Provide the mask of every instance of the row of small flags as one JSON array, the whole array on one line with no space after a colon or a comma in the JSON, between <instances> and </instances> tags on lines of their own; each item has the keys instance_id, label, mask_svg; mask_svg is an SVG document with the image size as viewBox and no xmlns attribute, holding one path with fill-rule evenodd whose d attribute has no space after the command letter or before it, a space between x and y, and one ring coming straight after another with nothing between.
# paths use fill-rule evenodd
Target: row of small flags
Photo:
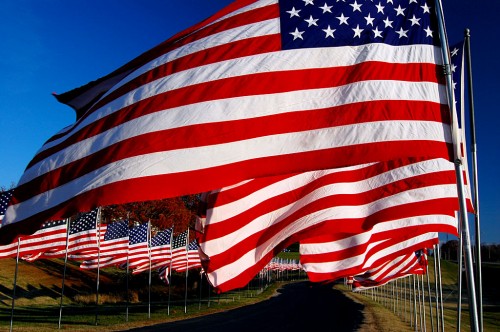
<instances>
[{"instance_id":1,"label":"row of small flags","mask_svg":"<svg viewBox=\"0 0 500 332\"><path fill-rule=\"evenodd\" d=\"M184 272L188 270L201 267L201 263L196 240L189 242L189 230L184 231L177 236L173 235L173 227L158 231L152 236L151 226L149 222L130 228L128 220L117 221L109 224L99 224L99 209L95 209L77 217L74 221L68 222L66 220L46 222L39 230L28 236L19 237L18 240L9 244L0 246L0 258L9 258L18 257L26 261L32 262L39 259L62 258L67 255L68 259L80 262L80 269L93 269L109 267L129 268L134 275L154 268L161 273L171 271Z\"/></svg>"}]
</instances>

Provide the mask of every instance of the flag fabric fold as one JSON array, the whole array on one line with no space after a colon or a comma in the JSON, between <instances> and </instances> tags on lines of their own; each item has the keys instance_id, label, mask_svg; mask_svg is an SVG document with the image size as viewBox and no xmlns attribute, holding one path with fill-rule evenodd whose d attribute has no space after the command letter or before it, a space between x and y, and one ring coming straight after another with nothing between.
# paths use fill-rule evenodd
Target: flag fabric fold
<instances>
[{"instance_id":1,"label":"flag fabric fold","mask_svg":"<svg viewBox=\"0 0 500 332\"><path fill-rule=\"evenodd\" d=\"M110 75L57 98L77 110L77 121L48 140L30 162L20 180L0 229L5 241L10 241L17 233L35 231L44 220L58 219L99 206L164 198L208 191L258 177L348 166L409 157L450 158L452 144L450 112L447 103L433 2L405 1L378 7L375 2L364 2L354 8L352 3L338 2L332 7L301 1L262 0L258 1L238 1L201 23L173 37L141 55Z\"/></svg>"},{"instance_id":2,"label":"flag fabric fold","mask_svg":"<svg viewBox=\"0 0 500 332\"><path fill-rule=\"evenodd\" d=\"M203 232L199 240L201 251L210 258L204 265L209 281L221 291L242 287L255 275L278 253L292 243L301 241L301 249L304 241L319 236L327 236L326 242L344 240L339 249L349 253L349 246L363 244L357 248L360 254L375 242L384 239L388 241L385 245L393 246L402 241L409 241L412 235L416 237L435 232L457 234L455 215L458 205L454 164L444 159L426 160L402 160L367 164L350 167L255 179L209 193L207 197L207 212ZM301 262L306 271L307 266L302 257Z\"/></svg>"}]
</instances>

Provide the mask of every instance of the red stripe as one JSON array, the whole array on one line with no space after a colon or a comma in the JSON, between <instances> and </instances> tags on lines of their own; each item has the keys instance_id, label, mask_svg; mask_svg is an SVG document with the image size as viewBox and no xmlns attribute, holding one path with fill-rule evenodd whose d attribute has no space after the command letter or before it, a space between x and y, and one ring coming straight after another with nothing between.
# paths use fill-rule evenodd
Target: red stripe
<instances>
[{"instance_id":1,"label":"red stripe","mask_svg":"<svg viewBox=\"0 0 500 332\"><path fill-rule=\"evenodd\" d=\"M436 70L438 66L430 64L393 64L378 62L365 62L353 66L329 68L318 68L303 70L263 73L253 74L222 79L216 81L200 83L154 95L124 108L88 125L72 135L59 144L35 156L28 166L29 168L46 157L75 143L94 136L139 117L175 107L208 101L263 94L269 94L303 90L337 87L360 81L381 80L397 80L415 82L437 82ZM391 108L382 108L385 121L397 117L397 112L393 116ZM413 106L398 111L408 113L405 117L412 117ZM365 103L361 103L359 112L363 110ZM189 126L180 130L193 129ZM314 118L321 119L316 114ZM205 133L205 137L212 137ZM245 128L248 130L257 128ZM330 113L329 118L334 116ZM418 113L418 103L416 112ZM431 117L436 117L439 113Z\"/></svg>"},{"instance_id":2,"label":"red stripe","mask_svg":"<svg viewBox=\"0 0 500 332\"><path fill-rule=\"evenodd\" d=\"M347 105L319 110L279 114L265 117L220 123L205 124L149 133L122 141L88 156L51 171L17 187L12 202L23 201L38 193L53 189L55 185L59 186L97 169L111 162L140 155L145 155L150 153L202 146L221 144L231 141L240 141L269 135L320 129L359 123L378 121L387 119L388 114L379 110L395 109L389 116L396 120L417 120L444 122L449 120L445 108L438 104L419 102L402 102L382 101ZM412 108L411 112L407 111Z\"/></svg>"},{"instance_id":3,"label":"red stripe","mask_svg":"<svg viewBox=\"0 0 500 332\"><path fill-rule=\"evenodd\" d=\"M406 156L406 151L411 151L415 155L425 156L427 158L441 158L445 156L449 159L453 156L452 145L440 142L411 140L413 141L399 141L363 144L352 146L261 158L200 170L125 180L106 185L73 197L67 201L38 213L19 222L3 226L2 231L6 242L11 241L18 234L28 234L36 231L45 220L58 220L73 215L75 211L88 211L98 206L102 206L132 202L162 199L166 197L174 197L192 193L208 191L241 182L246 179L272 175L273 170L279 169L284 173L290 173L307 171L311 169L324 169L385 160L400 159ZM267 174L261 170L270 170Z\"/></svg>"}]
</instances>

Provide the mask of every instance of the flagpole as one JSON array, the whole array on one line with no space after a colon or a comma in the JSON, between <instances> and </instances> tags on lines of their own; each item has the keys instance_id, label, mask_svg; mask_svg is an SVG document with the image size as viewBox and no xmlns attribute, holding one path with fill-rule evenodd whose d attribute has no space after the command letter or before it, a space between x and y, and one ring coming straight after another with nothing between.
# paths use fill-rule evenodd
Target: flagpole
<instances>
[{"instance_id":1,"label":"flagpole","mask_svg":"<svg viewBox=\"0 0 500 332\"><path fill-rule=\"evenodd\" d=\"M473 175L472 181L473 179L474 196L473 194L475 213L474 215L475 219L475 236L477 252L476 260L477 302L478 302L479 330L483 330L482 280L481 255L480 223L479 204L478 178L477 165L477 149L475 123L475 116L473 92L471 56L470 39L470 29L465 29L465 47L466 61L468 73L468 84L470 120L472 165Z\"/></svg>"},{"instance_id":2,"label":"flagpole","mask_svg":"<svg viewBox=\"0 0 500 332\"><path fill-rule=\"evenodd\" d=\"M16 261L15 272L13 285L12 300L12 306L10 324L10 332L12 332L13 328L13 321L15 304L16 290L17 285L18 265L19 261L20 243L20 238L19 236L17 240L18 243L17 248Z\"/></svg>"},{"instance_id":3,"label":"flagpole","mask_svg":"<svg viewBox=\"0 0 500 332\"><path fill-rule=\"evenodd\" d=\"M457 252L458 264L458 274L457 278L458 288L457 314L457 332L461 332L461 320L462 298L462 275L463 253L463 247L462 236L460 235L458 241L458 248ZM460 222L459 224L459 235L460 233L461 235L461 231Z\"/></svg>"},{"instance_id":4,"label":"flagpole","mask_svg":"<svg viewBox=\"0 0 500 332\"><path fill-rule=\"evenodd\" d=\"M439 285L439 296L441 301L440 303L441 321L442 331L446 330L445 329L444 320L444 302L442 290L442 273L440 261L441 255L440 247L439 244L436 246L438 253L438 259L437 263L438 267Z\"/></svg>"},{"instance_id":5,"label":"flagpole","mask_svg":"<svg viewBox=\"0 0 500 332\"><path fill-rule=\"evenodd\" d=\"M429 270L428 265L427 263L426 273L428 290L429 306L430 317L431 323L432 332L435 332L434 321L433 317L432 302L432 296L430 283Z\"/></svg>"},{"instance_id":6,"label":"flagpole","mask_svg":"<svg viewBox=\"0 0 500 332\"><path fill-rule=\"evenodd\" d=\"M470 236L467 213L467 208L465 199L465 195L463 173L463 163L459 153L455 150L455 169L457 181L457 189L458 193L461 218L464 249L464 255L466 266L466 276L468 285L470 321L471 330L475 331L479 331L477 307L475 283L473 269L472 256L470 244ZM445 76L447 84L447 90L448 102L452 115L453 120L456 116L453 111L454 101L452 75L450 67L449 54L449 49L445 30L443 12L440 0L436 1L439 31L440 38L445 69ZM456 121L453 121L455 133L455 149L459 150L459 143L456 139Z\"/></svg>"},{"instance_id":7,"label":"flagpole","mask_svg":"<svg viewBox=\"0 0 500 332\"><path fill-rule=\"evenodd\" d=\"M147 239L148 247L149 269L148 289L148 319L152 318L151 317L151 248L150 250L151 244L151 227L150 220L148 220L148 241Z\"/></svg>"},{"instance_id":8,"label":"flagpole","mask_svg":"<svg viewBox=\"0 0 500 332\"><path fill-rule=\"evenodd\" d=\"M172 243L174 231L173 226L172 228L170 240L170 260L168 272L166 278L167 276L167 281L170 275L170 279L168 283L168 296L167 311L167 315L170 315L170 309L171 289L171 284L173 280L172 279L171 274L172 268L173 248L173 241Z\"/></svg>"},{"instance_id":9,"label":"flagpole","mask_svg":"<svg viewBox=\"0 0 500 332\"><path fill-rule=\"evenodd\" d=\"M186 244L186 264L185 283L185 304L184 313L187 313L187 298L188 280L188 275L189 257L189 252L188 254L189 248L189 228L187 229Z\"/></svg>"},{"instance_id":10,"label":"flagpole","mask_svg":"<svg viewBox=\"0 0 500 332\"><path fill-rule=\"evenodd\" d=\"M66 220L66 246L64 263L63 274L60 303L59 314L58 329L61 329L62 309L63 303L63 299L65 280L67 263L68 255L69 235L70 227L70 220L68 217Z\"/></svg>"},{"instance_id":11,"label":"flagpole","mask_svg":"<svg viewBox=\"0 0 500 332\"><path fill-rule=\"evenodd\" d=\"M128 239L127 244L127 250L126 271L126 322L128 322L129 316L129 255L130 237L129 220L130 214L131 213L127 212L127 235Z\"/></svg>"},{"instance_id":12,"label":"flagpole","mask_svg":"<svg viewBox=\"0 0 500 332\"><path fill-rule=\"evenodd\" d=\"M98 247L97 274L96 295L96 309L95 324L97 327L98 323L98 319L99 299L99 292L100 272L100 246L101 226L101 207L99 207L97 213L96 221L98 224L97 241Z\"/></svg>"}]
</instances>

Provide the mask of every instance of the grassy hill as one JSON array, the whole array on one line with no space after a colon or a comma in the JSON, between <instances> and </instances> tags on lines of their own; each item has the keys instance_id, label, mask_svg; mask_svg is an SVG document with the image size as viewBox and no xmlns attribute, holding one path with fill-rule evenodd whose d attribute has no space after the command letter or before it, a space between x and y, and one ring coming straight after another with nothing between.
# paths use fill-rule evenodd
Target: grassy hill
<instances>
[{"instance_id":1,"label":"grassy hill","mask_svg":"<svg viewBox=\"0 0 500 332\"><path fill-rule=\"evenodd\" d=\"M140 326L201 315L253 303L269 297L280 284L274 284L262 291L263 285L256 281L245 288L217 296L204 281L199 289L201 276L196 272L190 272L188 279L188 291L187 314L184 314L185 274L174 275L170 292L170 302L168 301L169 289L154 273L152 277L151 294L148 288L148 273L129 277L129 290L127 294L127 279L124 271L116 269L105 269L99 272L99 306L96 306L96 296L97 274L95 270L88 271L82 270L74 263L68 263L64 288L62 319L62 329L74 331L87 331L91 328L100 331L110 331ZM58 327L59 309L63 272L63 260L55 259L27 263L23 261L19 262L14 313L14 330L19 331L51 331ZM500 265L484 264L483 269L484 307L485 331L500 331L500 295L496 280L500 272ZM390 310L368 296L361 294L354 294L344 287L346 294L365 305L367 318L380 328L387 331L396 326L401 331L407 324ZM8 330L12 309L12 292L16 265L14 259L2 259L0 263L0 330ZM447 330L456 329L457 273L457 263L442 260L443 280L443 296L445 300L445 322ZM469 331L469 321L467 309L467 290L462 293L464 306L462 320L462 330ZM298 259L297 253L281 253L282 258ZM433 285L434 279L433 261L431 257L430 262L430 278ZM147 306L151 295L151 307ZM401 324L396 324L394 320L400 320ZM96 327L96 315L99 321Z\"/></svg>"}]
</instances>

